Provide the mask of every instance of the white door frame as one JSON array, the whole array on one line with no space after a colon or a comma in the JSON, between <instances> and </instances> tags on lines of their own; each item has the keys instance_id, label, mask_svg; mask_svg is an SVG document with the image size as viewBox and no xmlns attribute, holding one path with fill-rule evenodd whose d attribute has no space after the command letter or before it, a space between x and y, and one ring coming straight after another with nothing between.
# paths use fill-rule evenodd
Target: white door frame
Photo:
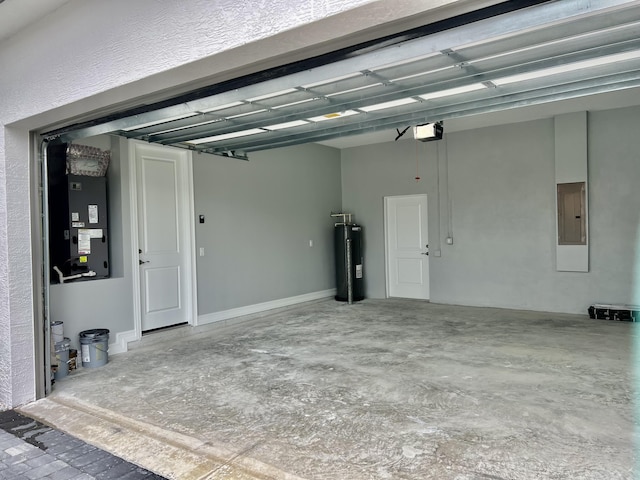
<instances>
[{"instance_id":1,"label":"white door frame","mask_svg":"<svg viewBox=\"0 0 640 480\"><path fill-rule=\"evenodd\" d=\"M137 140L128 140L129 145L128 154L129 159L128 164L130 195L131 223L131 260L135 340L140 340L142 336L142 318L141 314L142 304L140 285L138 219L138 186L136 156L136 145L143 145L147 148L165 149L170 148L184 153L185 160L182 165L183 170L181 190L185 202L180 202L184 207L182 213L188 220L188 240L185 246L186 250L185 254L188 259L187 266L190 270L186 276L188 280L187 291L188 300L186 305L188 325L197 326L197 290L195 234L195 212L193 188L193 159L191 151L172 147L156 145Z\"/></svg>"},{"instance_id":2,"label":"white door frame","mask_svg":"<svg viewBox=\"0 0 640 480\"><path fill-rule=\"evenodd\" d=\"M411 194L407 195L392 195L383 197L384 207L383 218L383 222L385 250L385 298L392 298L389 293L390 289L389 260L390 255L389 250L389 230L388 226L389 208L389 200L395 198L406 198L420 196L424 196L428 198L428 194ZM429 286L428 299L430 299L430 288ZM429 283L430 285L430 278Z\"/></svg>"}]
</instances>

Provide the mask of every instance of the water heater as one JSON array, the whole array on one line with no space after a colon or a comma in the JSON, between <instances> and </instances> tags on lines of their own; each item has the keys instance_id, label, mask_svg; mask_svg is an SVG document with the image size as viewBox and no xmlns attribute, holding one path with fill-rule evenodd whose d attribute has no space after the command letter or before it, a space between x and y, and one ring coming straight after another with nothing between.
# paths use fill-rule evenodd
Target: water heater
<instances>
[{"instance_id":1,"label":"water heater","mask_svg":"<svg viewBox=\"0 0 640 480\"><path fill-rule=\"evenodd\" d=\"M342 222L335 223L334 228L335 263L336 281L336 294L335 299L339 301L346 301L350 303L364 299L363 257L362 238L363 231L361 226L351 222L351 214L338 213L331 216L336 217L342 217Z\"/></svg>"}]
</instances>

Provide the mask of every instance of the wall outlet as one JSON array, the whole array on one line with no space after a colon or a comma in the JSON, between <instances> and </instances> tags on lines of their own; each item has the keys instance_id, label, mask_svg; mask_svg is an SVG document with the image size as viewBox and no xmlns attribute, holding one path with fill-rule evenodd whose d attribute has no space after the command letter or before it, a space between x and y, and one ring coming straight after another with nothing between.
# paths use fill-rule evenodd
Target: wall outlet
<instances>
[{"instance_id":1,"label":"wall outlet","mask_svg":"<svg viewBox=\"0 0 640 480\"><path fill-rule=\"evenodd\" d=\"M309 247L313 247L313 240L309 240Z\"/></svg>"},{"instance_id":2,"label":"wall outlet","mask_svg":"<svg viewBox=\"0 0 640 480\"><path fill-rule=\"evenodd\" d=\"M453 239L452 237L448 237L446 238L446 242L448 245L452 245L453 243Z\"/></svg>"},{"instance_id":3,"label":"wall outlet","mask_svg":"<svg viewBox=\"0 0 640 480\"><path fill-rule=\"evenodd\" d=\"M200 247L199 250L199 256L203 257L204 255L205 257L205 251L204 247Z\"/></svg>"}]
</instances>

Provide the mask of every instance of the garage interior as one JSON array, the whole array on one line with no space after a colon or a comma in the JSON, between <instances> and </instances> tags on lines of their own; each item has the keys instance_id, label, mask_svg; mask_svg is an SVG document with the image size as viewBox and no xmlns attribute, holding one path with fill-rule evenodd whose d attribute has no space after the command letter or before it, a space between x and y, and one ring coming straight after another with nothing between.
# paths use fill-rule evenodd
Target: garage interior
<instances>
[{"instance_id":1,"label":"garage interior","mask_svg":"<svg viewBox=\"0 0 640 480\"><path fill-rule=\"evenodd\" d=\"M637 256L640 197L637 193L640 107L640 51L637 37L640 9L638 2L602 0L577 8L570 2L536 2L525 8L488 9L272 70L39 132L48 143L70 142L111 151L108 180L111 278L48 286L50 320L62 320L75 349L80 330L110 328L110 363L96 370L84 368L55 383L48 396L22 410L171 478L633 478L633 324L588 319L585 311L592 303L638 304ZM182 316L160 326L187 325L146 335L144 300L148 237L136 214L144 201L139 158L159 156L163 150L187 157L190 165L183 178L185 223L179 225L187 269L179 281ZM428 197L422 219L428 232L421 273L427 293L418 300L392 293L386 198ZM365 300L351 305L334 301L333 231L334 212L350 212L363 228ZM583 183L584 237L570 246L558 241L558 184ZM443 139L423 143L413 138L415 125L441 123Z\"/></svg>"},{"instance_id":2,"label":"garage interior","mask_svg":"<svg viewBox=\"0 0 640 480\"><path fill-rule=\"evenodd\" d=\"M614 479L634 478L631 354L633 324L590 320L584 316L488 308L449 306L404 299L369 299L349 305L328 299L244 319L239 323L194 333L164 332L164 338L116 356L103 367L61 381L48 399L23 407L25 413L43 419L117 455L170 478L269 478L456 479L569 478Z\"/></svg>"}]
</instances>

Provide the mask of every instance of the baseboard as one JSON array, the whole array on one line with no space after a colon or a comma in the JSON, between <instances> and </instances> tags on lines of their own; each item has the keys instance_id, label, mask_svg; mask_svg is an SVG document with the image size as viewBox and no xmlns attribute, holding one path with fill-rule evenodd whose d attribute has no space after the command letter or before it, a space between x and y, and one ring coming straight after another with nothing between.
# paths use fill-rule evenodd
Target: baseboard
<instances>
[{"instance_id":1,"label":"baseboard","mask_svg":"<svg viewBox=\"0 0 640 480\"><path fill-rule=\"evenodd\" d=\"M275 309L303 303L335 296L336 289L330 289L271 301L198 316L196 325L200 326L248 315L259 313ZM140 340L136 335L135 330L115 333L115 342L109 344L108 355L115 355L128 352L128 343Z\"/></svg>"},{"instance_id":2,"label":"baseboard","mask_svg":"<svg viewBox=\"0 0 640 480\"><path fill-rule=\"evenodd\" d=\"M271 301L212 313L198 316L197 325L203 325L226 320L233 318L259 313L273 309L285 307L310 301L322 299L334 296L336 292L335 288L327 290L320 291Z\"/></svg>"},{"instance_id":3,"label":"baseboard","mask_svg":"<svg viewBox=\"0 0 640 480\"><path fill-rule=\"evenodd\" d=\"M128 343L138 340L135 330L129 330L131 331L120 332L116 333L115 338L115 342L109 344L108 351L109 355L113 355L121 353L124 353L128 351Z\"/></svg>"}]
</instances>

